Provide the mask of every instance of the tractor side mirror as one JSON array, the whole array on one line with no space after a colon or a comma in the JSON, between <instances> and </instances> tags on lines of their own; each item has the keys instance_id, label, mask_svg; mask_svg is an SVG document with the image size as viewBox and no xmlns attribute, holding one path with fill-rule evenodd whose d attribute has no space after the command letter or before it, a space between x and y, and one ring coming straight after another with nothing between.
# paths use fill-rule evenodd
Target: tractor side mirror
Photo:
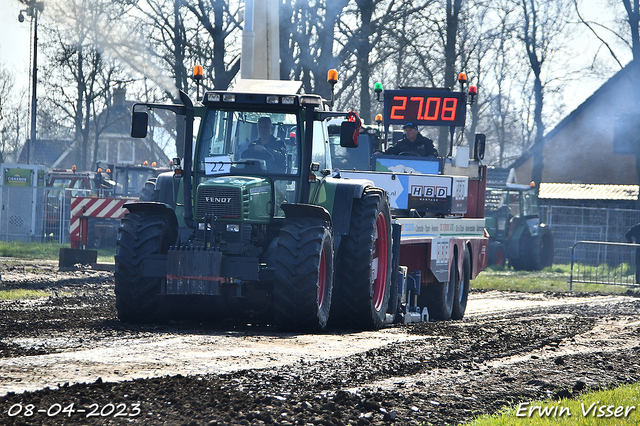
<instances>
[{"instance_id":1,"label":"tractor side mirror","mask_svg":"<svg viewBox=\"0 0 640 426\"><path fill-rule=\"evenodd\" d=\"M341 123L340 142L340 146L347 148L356 148L358 145L358 138L357 123L353 121L344 121Z\"/></svg>"},{"instance_id":2,"label":"tractor side mirror","mask_svg":"<svg viewBox=\"0 0 640 426\"><path fill-rule=\"evenodd\" d=\"M147 136L148 120L148 113L144 111L132 112L131 133L131 137L136 138L144 138Z\"/></svg>"},{"instance_id":3,"label":"tractor side mirror","mask_svg":"<svg viewBox=\"0 0 640 426\"><path fill-rule=\"evenodd\" d=\"M479 133L480 134L475 134L474 151L474 159L476 160L480 160L484 159L485 150L486 136L487 135L483 134Z\"/></svg>"}]
</instances>

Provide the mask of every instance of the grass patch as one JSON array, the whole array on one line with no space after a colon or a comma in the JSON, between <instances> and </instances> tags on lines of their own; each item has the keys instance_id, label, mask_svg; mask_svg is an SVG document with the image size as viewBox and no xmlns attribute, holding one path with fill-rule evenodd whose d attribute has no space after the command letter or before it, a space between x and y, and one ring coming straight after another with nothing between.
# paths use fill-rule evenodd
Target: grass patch
<instances>
[{"instance_id":1,"label":"grass patch","mask_svg":"<svg viewBox=\"0 0 640 426\"><path fill-rule=\"evenodd\" d=\"M546 268L541 271L516 271L512 269L503 267L490 267L481 272L475 279L471 281L471 288L476 289L533 292L551 291L552 292L568 292L571 268L569 264L566 265L556 265ZM621 286L581 283L573 282L573 292L626 293L630 288L626 286Z\"/></svg>"},{"instance_id":2,"label":"grass patch","mask_svg":"<svg viewBox=\"0 0 640 426\"><path fill-rule=\"evenodd\" d=\"M638 396L640 392L640 384L631 384L608 390L587 393L575 399L563 399L556 401L547 400L543 401L531 401L511 407L496 415L489 415L481 416L468 424L472 426L490 426L525 425L541 426L548 425L582 425L587 426L594 425L638 425L640 421L640 410Z\"/></svg>"},{"instance_id":3,"label":"grass patch","mask_svg":"<svg viewBox=\"0 0 640 426\"><path fill-rule=\"evenodd\" d=\"M0 300L11 300L32 299L50 296L50 293L40 290L13 289L11 290L0 290Z\"/></svg>"},{"instance_id":4,"label":"grass patch","mask_svg":"<svg viewBox=\"0 0 640 426\"><path fill-rule=\"evenodd\" d=\"M32 260L58 260L60 248L70 248L69 244L62 244L49 242L45 243L33 242L5 241L0 241L0 257L8 257ZM103 248L98 250L98 262L109 263L114 262L115 247L111 248Z\"/></svg>"}]
</instances>

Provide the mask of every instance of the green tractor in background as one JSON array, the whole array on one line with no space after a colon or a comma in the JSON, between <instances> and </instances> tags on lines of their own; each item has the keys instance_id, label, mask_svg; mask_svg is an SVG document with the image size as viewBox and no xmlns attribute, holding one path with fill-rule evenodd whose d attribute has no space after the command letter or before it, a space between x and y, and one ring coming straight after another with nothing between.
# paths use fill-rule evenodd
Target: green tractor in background
<instances>
[{"instance_id":1,"label":"green tractor in background","mask_svg":"<svg viewBox=\"0 0 640 426\"><path fill-rule=\"evenodd\" d=\"M553 264L554 254L554 239L550 228L540 220L538 200L534 186L507 183L503 186L497 187L487 187L486 192L485 215L486 220L485 227L490 236L489 251L489 265L505 266L507 262L516 270L540 270Z\"/></svg>"}]
</instances>

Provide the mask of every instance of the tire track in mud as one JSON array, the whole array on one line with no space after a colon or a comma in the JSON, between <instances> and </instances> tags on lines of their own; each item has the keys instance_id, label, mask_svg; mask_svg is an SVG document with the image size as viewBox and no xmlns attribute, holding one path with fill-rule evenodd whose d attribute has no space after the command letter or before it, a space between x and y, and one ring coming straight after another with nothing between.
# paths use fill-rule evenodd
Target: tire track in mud
<instances>
[{"instance_id":1,"label":"tire track in mud","mask_svg":"<svg viewBox=\"0 0 640 426\"><path fill-rule=\"evenodd\" d=\"M73 403L78 406L118 404L140 404L141 414L126 419L134 423L155 425L272 424L454 424L480 413L494 412L507 404L531 398L569 396L594 388L640 381L638 299L632 297L494 292L472 294L468 314L463 321L392 326L374 334L332 332L318 336L284 335L264 327L212 326L190 323L161 326L130 327L115 320L112 280L83 286L56 285L59 295L26 303L0 302L0 323L9 333L0 340L0 362L32 361L55 355L77 355L89 350L112 347L115 352L144 344L163 346L169 358L175 338L201 342L203 353L217 363L216 352L206 347L212 343L222 360L227 344L214 338L230 334L248 348L261 346L272 349L223 374L184 374L205 363L202 358L184 358L173 371L158 368L156 378L108 382L106 376L92 379L91 383L67 384L37 391L10 393L0 398L0 424L123 424L121 419L112 417L90 418L80 415L49 417L40 413L31 417L6 415L17 404L45 407ZM298 339L298 352L275 351L274 344ZM16 369L14 380L23 380L34 372ZM349 354L340 354L339 347L351 346ZM127 364L117 367L122 373Z\"/></svg>"}]
</instances>

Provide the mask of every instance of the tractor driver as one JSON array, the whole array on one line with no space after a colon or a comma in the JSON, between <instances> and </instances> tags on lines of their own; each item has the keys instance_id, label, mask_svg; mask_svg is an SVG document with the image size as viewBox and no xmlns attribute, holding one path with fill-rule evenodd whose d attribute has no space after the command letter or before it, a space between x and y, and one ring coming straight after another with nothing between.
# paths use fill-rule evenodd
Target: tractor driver
<instances>
[{"instance_id":1,"label":"tractor driver","mask_svg":"<svg viewBox=\"0 0 640 426\"><path fill-rule=\"evenodd\" d=\"M438 153L435 148L432 140L420 134L418 127L415 123L408 122L403 127L405 134L404 138L396 143L385 151L384 154L398 155L404 153L412 153L418 156L432 156L437 157Z\"/></svg>"},{"instance_id":2,"label":"tractor driver","mask_svg":"<svg viewBox=\"0 0 640 426\"><path fill-rule=\"evenodd\" d=\"M251 142L246 150L242 152L241 158L254 158L266 160L267 169L272 172L278 172L285 173L286 148L283 142L275 138L272 134L272 123L270 117L264 116L258 119L257 125L259 138Z\"/></svg>"}]
</instances>

